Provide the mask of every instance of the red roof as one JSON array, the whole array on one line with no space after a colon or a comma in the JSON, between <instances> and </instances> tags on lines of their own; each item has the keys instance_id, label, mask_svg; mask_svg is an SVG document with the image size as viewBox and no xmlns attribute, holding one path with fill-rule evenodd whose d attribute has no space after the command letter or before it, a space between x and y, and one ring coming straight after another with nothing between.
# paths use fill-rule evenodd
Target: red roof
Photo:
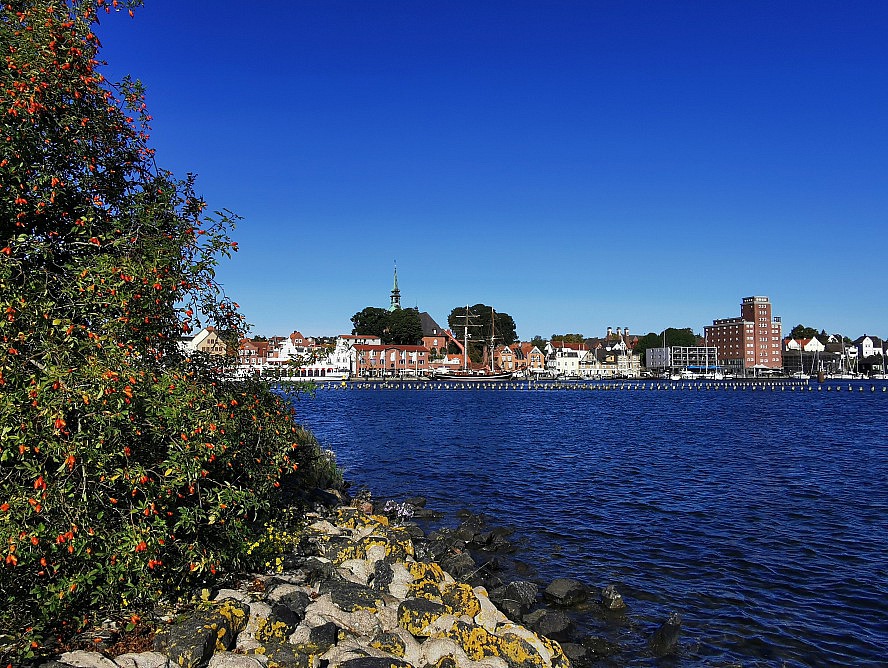
<instances>
[{"instance_id":1,"label":"red roof","mask_svg":"<svg viewBox=\"0 0 888 668\"><path fill-rule=\"evenodd\" d=\"M360 351L379 351L394 350L410 352L419 351L430 352L427 347L419 345L400 345L392 344L386 345L364 344L356 344L353 349Z\"/></svg>"},{"instance_id":2,"label":"red roof","mask_svg":"<svg viewBox=\"0 0 888 668\"><path fill-rule=\"evenodd\" d=\"M583 351L588 350L585 343L570 342L560 341L552 341L551 344L553 348L565 348L577 351Z\"/></svg>"}]
</instances>

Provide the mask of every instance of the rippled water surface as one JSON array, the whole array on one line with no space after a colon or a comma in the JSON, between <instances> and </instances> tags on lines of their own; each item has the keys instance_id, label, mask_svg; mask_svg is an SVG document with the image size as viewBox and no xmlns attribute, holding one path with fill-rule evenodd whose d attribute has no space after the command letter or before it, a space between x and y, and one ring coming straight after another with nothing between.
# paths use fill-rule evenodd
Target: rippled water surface
<instances>
[{"instance_id":1,"label":"rippled water surface","mask_svg":"<svg viewBox=\"0 0 888 668\"><path fill-rule=\"evenodd\" d=\"M300 418L338 458L349 480L381 497L426 496L429 507L451 512L464 506L517 528L526 545L520 556L536 568L536 580L575 576L598 588L613 582L631 607L628 618L617 622L598 619L586 630L621 641L642 636L675 610L683 614L682 644L675 665L883 665L888 659L888 447L885 430L888 393L868 391L862 392L686 390L577 391L475 390L322 390L296 403ZM654 660L624 656L623 662L643 664Z\"/></svg>"}]
</instances>

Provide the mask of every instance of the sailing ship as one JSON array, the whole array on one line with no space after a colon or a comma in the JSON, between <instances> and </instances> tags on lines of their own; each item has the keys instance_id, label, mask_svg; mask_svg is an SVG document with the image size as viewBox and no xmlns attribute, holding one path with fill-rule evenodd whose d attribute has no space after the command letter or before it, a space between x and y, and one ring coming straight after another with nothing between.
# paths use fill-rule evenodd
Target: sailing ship
<instances>
[{"instance_id":1,"label":"sailing ship","mask_svg":"<svg viewBox=\"0 0 888 668\"><path fill-rule=\"evenodd\" d=\"M498 381L511 379L512 372L497 371L494 364L495 334L495 313L491 308L491 333L489 345L489 367L471 368L468 363L468 328L474 326L470 322L471 317L476 317L471 314L467 304L465 316L459 316L465 319L464 326L463 349L463 368L459 370L450 370L438 369L434 374L434 379L439 380L466 381L474 382L485 381Z\"/></svg>"}]
</instances>

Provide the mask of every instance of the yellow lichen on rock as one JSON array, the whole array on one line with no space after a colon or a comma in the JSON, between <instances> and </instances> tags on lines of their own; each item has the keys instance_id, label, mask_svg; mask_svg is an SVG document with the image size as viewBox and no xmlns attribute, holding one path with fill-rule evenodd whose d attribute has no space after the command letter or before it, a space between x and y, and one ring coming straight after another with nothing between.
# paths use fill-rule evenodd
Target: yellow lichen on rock
<instances>
[{"instance_id":1,"label":"yellow lichen on rock","mask_svg":"<svg viewBox=\"0 0 888 668\"><path fill-rule=\"evenodd\" d=\"M398 625L416 637L429 635L427 627L447 612L443 605L423 598L415 598L402 601L398 608Z\"/></svg>"},{"instance_id":2,"label":"yellow lichen on rock","mask_svg":"<svg viewBox=\"0 0 888 668\"><path fill-rule=\"evenodd\" d=\"M465 615L474 618L481 610L481 605L471 586L466 583L443 583L439 584L439 588L442 602L451 614L458 616Z\"/></svg>"},{"instance_id":3,"label":"yellow lichen on rock","mask_svg":"<svg viewBox=\"0 0 888 668\"><path fill-rule=\"evenodd\" d=\"M266 642L274 640L281 642L287 642L290 630L288 626L282 622L277 621L273 622L266 618L258 619L255 635L256 640L262 642Z\"/></svg>"},{"instance_id":4,"label":"yellow lichen on rock","mask_svg":"<svg viewBox=\"0 0 888 668\"><path fill-rule=\"evenodd\" d=\"M411 561L404 564L414 580L424 579L437 583L444 582L446 578L443 569L436 563L429 563L423 562Z\"/></svg>"}]
</instances>

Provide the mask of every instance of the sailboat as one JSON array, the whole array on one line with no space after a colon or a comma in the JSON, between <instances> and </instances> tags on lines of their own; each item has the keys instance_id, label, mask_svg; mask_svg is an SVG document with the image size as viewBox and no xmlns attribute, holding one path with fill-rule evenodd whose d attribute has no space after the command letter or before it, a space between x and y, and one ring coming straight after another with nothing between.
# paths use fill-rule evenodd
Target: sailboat
<instances>
[{"instance_id":1,"label":"sailboat","mask_svg":"<svg viewBox=\"0 0 888 668\"><path fill-rule=\"evenodd\" d=\"M802 351L803 345L801 339L798 341L799 345L799 349L800 371L791 374L791 378L796 379L803 380L807 380L811 377L804 372L804 365Z\"/></svg>"},{"instance_id":2,"label":"sailboat","mask_svg":"<svg viewBox=\"0 0 888 668\"><path fill-rule=\"evenodd\" d=\"M459 316L465 319L464 326L463 355L463 368L459 370L446 370L438 369L435 373L434 378L440 380L469 381L494 381L507 380L512 377L512 372L496 371L494 364L495 334L495 314L491 308L491 334L489 346L489 354L490 366L472 370L468 365L468 327L480 325L470 325L470 319L477 316L471 315L467 304L465 316Z\"/></svg>"}]
</instances>

